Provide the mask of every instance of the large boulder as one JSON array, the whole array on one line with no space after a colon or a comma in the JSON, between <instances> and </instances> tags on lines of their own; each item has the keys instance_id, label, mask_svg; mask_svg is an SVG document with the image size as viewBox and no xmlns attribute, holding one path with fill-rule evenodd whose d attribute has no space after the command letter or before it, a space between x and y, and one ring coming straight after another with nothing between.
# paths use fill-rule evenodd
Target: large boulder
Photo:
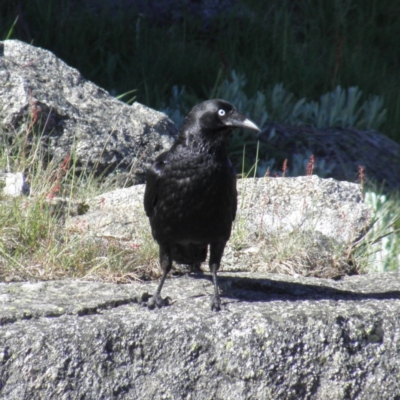
<instances>
[{"instance_id":1,"label":"large boulder","mask_svg":"<svg viewBox=\"0 0 400 400\"><path fill-rule=\"evenodd\" d=\"M197 399L283 399L337 400L348 399L397 399L400 395L398 380L400 373L400 281L398 273L347 277L339 281L310 278L295 278L270 274L222 273L220 280L224 293L222 299L223 309L220 313L210 312L208 295L213 293L210 276L184 277L167 280L163 291L175 301L170 307L151 311L140 306L137 299L143 291L154 292L156 283L120 285L90 282L62 281L0 284L0 397L7 400L40 399Z\"/></svg>"},{"instance_id":2,"label":"large boulder","mask_svg":"<svg viewBox=\"0 0 400 400\"><path fill-rule=\"evenodd\" d=\"M83 78L77 70L70 67L49 51L15 40L0 41L0 134L6 136L11 142L18 137L26 138L34 143L40 136L40 152L45 160L52 159L61 164L69 155L75 161L77 170L87 170L91 173L108 174L116 170L122 172L121 183L132 183L143 182L146 166L159 153L170 147L177 132L175 125L163 114L138 103L130 106L112 97L104 90Z\"/></svg>"},{"instance_id":3,"label":"large boulder","mask_svg":"<svg viewBox=\"0 0 400 400\"><path fill-rule=\"evenodd\" d=\"M238 210L231 238L228 243L222 263L224 270L248 270L269 271L325 277L334 277L354 272L347 259L349 246L366 231L371 221L371 211L363 201L360 185L311 176L292 178L250 178L238 180ZM87 201L86 212L67 220L67 228L81 235L87 235L141 243L148 241L150 230L143 208L144 184L105 193Z\"/></svg>"}]
</instances>

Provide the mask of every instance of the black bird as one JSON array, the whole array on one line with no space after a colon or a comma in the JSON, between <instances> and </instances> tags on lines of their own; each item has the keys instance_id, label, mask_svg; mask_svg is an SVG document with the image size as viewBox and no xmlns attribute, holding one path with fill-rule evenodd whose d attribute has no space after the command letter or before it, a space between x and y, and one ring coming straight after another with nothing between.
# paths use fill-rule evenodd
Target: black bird
<instances>
[{"instance_id":1,"label":"black bird","mask_svg":"<svg viewBox=\"0 0 400 400\"><path fill-rule=\"evenodd\" d=\"M159 155L148 172L144 200L144 208L149 218L153 236L159 245L159 257L163 274L155 294L148 302L148 308L161 307L169 304L169 298L162 299L160 293L166 277L172 266L172 261L184 264L199 264L205 261L209 245L210 247L209 265L213 280L214 292L211 302L211 310L220 310L220 300L217 282L217 274L225 246L230 236L232 224L236 214L237 202L236 177L234 169L228 157L226 148L229 135L235 128L246 128L259 131L258 127L226 101L218 99L203 102L195 106L185 119L180 129L178 138L170 150Z\"/></svg>"}]
</instances>

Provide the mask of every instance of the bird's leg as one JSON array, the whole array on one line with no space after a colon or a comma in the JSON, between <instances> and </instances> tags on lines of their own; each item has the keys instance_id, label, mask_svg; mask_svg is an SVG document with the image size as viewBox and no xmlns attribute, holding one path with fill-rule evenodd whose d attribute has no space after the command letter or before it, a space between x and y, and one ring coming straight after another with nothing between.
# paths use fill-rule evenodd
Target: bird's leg
<instances>
[{"instance_id":1,"label":"bird's leg","mask_svg":"<svg viewBox=\"0 0 400 400\"><path fill-rule=\"evenodd\" d=\"M216 264L211 264L210 266L210 270L211 270L214 287L214 294L211 299L211 310L214 311L220 311L221 307L221 301L220 299L218 286L217 279L217 271L220 265Z\"/></svg>"},{"instance_id":2,"label":"bird's leg","mask_svg":"<svg viewBox=\"0 0 400 400\"><path fill-rule=\"evenodd\" d=\"M221 308L221 303L218 286L217 279L217 272L220 266L221 259L222 257L226 242L217 242L215 243L211 243L210 248L210 256L209 265L212 276L214 287L214 294L211 299L211 310L215 311L219 311Z\"/></svg>"},{"instance_id":3,"label":"bird's leg","mask_svg":"<svg viewBox=\"0 0 400 400\"><path fill-rule=\"evenodd\" d=\"M171 251L169 246L160 245L159 248L160 264L163 274L160 282L154 295L148 302L148 308L153 310L155 306L160 308L164 306L168 306L170 303L170 299L171 298L167 297L163 299L161 296L161 291L166 278L172 267Z\"/></svg>"}]
</instances>

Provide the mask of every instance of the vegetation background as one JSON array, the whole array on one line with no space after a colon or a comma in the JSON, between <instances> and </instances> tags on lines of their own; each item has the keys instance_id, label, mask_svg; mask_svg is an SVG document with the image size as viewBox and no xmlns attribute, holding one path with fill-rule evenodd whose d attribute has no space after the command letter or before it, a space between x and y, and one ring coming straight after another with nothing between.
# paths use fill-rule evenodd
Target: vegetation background
<instances>
[{"instance_id":1,"label":"vegetation background","mask_svg":"<svg viewBox=\"0 0 400 400\"><path fill-rule=\"evenodd\" d=\"M358 86L366 99L370 94L383 97L388 116L380 131L400 143L400 2L391 0L284 0L208 1L204 12L194 8L199 1L165 0L143 2L139 0L88 0L81 2L73 0L16 0L0 3L0 38L9 36L49 50L82 73L84 77L117 95L133 90L138 101L158 110L169 103L173 86L186 87L193 102L210 97L221 82L234 70L247 77L246 94L251 97L258 91L265 92L279 82L298 98L317 99L324 93L334 90L338 85L345 87Z\"/></svg>"}]
</instances>

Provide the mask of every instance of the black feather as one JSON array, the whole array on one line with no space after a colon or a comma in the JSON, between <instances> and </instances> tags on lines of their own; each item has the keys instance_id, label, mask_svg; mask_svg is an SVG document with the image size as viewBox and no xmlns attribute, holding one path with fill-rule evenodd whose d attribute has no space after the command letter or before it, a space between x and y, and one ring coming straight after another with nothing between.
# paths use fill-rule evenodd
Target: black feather
<instances>
[{"instance_id":1,"label":"black feather","mask_svg":"<svg viewBox=\"0 0 400 400\"><path fill-rule=\"evenodd\" d=\"M166 275L171 268L173 260L180 263L191 264L198 264L206 260L208 248L210 245L210 268L213 274L215 292L212 302L212 308L218 310L220 306L216 277L225 245L230 236L232 223L235 218L237 205L236 176L226 150L227 140L232 130L238 127L258 130L257 126L240 113L229 102L217 99L204 102L194 107L184 121L176 141L170 150L159 155L148 172L144 201L144 208L149 218L153 236L160 247L160 263L164 273L158 289L150 305L162 306L168 301L161 299L160 293Z\"/></svg>"}]
</instances>

